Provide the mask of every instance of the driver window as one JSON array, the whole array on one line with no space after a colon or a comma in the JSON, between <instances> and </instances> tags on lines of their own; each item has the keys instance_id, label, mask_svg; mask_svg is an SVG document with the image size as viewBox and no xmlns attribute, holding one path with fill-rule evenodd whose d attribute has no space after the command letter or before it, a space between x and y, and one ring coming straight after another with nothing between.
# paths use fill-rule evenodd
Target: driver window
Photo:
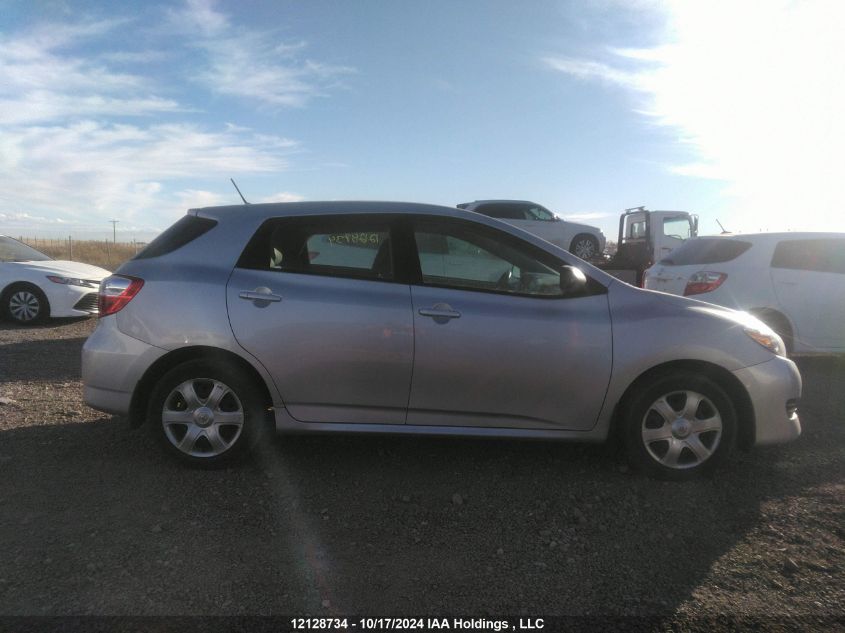
<instances>
[{"instance_id":1,"label":"driver window","mask_svg":"<svg viewBox=\"0 0 845 633\"><path fill-rule=\"evenodd\" d=\"M558 271L510 244L499 240L487 232L462 225L447 228L427 227L416 230L414 235L418 251L423 284L464 289L525 295L560 296L560 280Z\"/></svg>"}]
</instances>

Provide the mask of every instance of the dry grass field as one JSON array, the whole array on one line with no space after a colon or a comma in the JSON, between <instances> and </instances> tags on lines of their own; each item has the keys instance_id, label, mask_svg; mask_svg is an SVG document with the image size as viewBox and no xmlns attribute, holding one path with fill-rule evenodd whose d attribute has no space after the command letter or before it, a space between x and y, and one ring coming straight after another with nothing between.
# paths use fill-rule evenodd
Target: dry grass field
<instances>
[{"instance_id":1,"label":"dry grass field","mask_svg":"<svg viewBox=\"0 0 845 633\"><path fill-rule=\"evenodd\" d=\"M116 269L119 265L136 254L142 247L141 243L124 242L114 243L109 240L87 240L47 239L20 237L21 241L55 259L81 262L112 270Z\"/></svg>"}]
</instances>

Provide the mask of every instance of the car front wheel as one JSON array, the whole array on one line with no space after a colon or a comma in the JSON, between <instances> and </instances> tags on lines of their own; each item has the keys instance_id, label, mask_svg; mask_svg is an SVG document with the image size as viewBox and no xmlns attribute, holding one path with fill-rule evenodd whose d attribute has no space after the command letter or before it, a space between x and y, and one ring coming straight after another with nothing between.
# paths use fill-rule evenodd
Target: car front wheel
<instances>
[{"instance_id":1,"label":"car front wheel","mask_svg":"<svg viewBox=\"0 0 845 633\"><path fill-rule=\"evenodd\" d=\"M599 254L599 244L597 239L593 236L585 234L580 234L575 237L572 242L569 249L571 253L582 259L587 260L594 258Z\"/></svg>"},{"instance_id":2,"label":"car front wheel","mask_svg":"<svg viewBox=\"0 0 845 633\"><path fill-rule=\"evenodd\" d=\"M43 292L35 286L27 285L18 285L9 289L3 296L3 311L8 319L23 325L33 325L44 321L49 315L49 304Z\"/></svg>"},{"instance_id":3,"label":"car front wheel","mask_svg":"<svg viewBox=\"0 0 845 633\"><path fill-rule=\"evenodd\" d=\"M679 371L652 380L630 400L625 412L625 441L627 453L632 466L657 478L673 480L688 479L711 470L731 452L736 433L736 413L729 397L721 386L708 377L690 372Z\"/></svg>"},{"instance_id":4,"label":"car front wheel","mask_svg":"<svg viewBox=\"0 0 845 633\"><path fill-rule=\"evenodd\" d=\"M224 363L201 360L188 362L173 368L162 377L153 391L148 412L148 419L155 433L171 454L190 465L214 467L226 464L243 457L256 443L263 431L266 408L260 392L250 380Z\"/></svg>"}]
</instances>

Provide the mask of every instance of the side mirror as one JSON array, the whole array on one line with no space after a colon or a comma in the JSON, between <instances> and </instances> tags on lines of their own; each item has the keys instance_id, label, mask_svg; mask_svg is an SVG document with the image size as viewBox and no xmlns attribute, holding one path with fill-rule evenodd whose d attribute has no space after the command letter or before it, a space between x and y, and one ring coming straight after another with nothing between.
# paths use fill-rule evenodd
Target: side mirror
<instances>
[{"instance_id":1,"label":"side mirror","mask_svg":"<svg viewBox=\"0 0 845 633\"><path fill-rule=\"evenodd\" d=\"M577 267L570 265L563 265L560 271L560 289L564 295L570 295L579 293L586 288L587 283L587 279L584 273Z\"/></svg>"}]
</instances>

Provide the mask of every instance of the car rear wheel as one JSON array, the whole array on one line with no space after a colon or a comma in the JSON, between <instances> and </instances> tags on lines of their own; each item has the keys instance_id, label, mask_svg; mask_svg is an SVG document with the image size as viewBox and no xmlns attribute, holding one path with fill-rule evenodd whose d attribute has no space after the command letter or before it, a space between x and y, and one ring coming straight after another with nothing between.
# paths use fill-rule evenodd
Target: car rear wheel
<instances>
[{"instance_id":1,"label":"car rear wheel","mask_svg":"<svg viewBox=\"0 0 845 633\"><path fill-rule=\"evenodd\" d=\"M8 319L20 324L33 325L44 321L49 315L49 304L43 292L36 287L28 284L21 284L11 288L4 293L3 300L3 311Z\"/></svg>"},{"instance_id":2,"label":"car rear wheel","mask_svg":"<svg viewBox=\"0 0 845 633\"><path fill-rule=\"evenodd\" d=\"M632 466L657 478L673 480L684 480L712 470L731 452L736 433L736 413L730 399L722 388L710 378L690 372L681 371L653 379L631 399L625 413L625 439L627 453Z\"/></svg>"},{"instance_id":3,"label":"car rear wheel","mask_svg":"<svg viewBox=\"0 0 845 633\"><path fill-rule=\"evenodd\" d=\"M575 237L572 242L569 249L571 253L582 259L587 260L591 259L599 254L599 244L597 239L593 236L586 234L580 234Z\"/></svg>"},{"instance_id":4,"label":"car rear wheel","mask_svg":"<svg viewBox=\"0 0 845 633\"><path fill-rule=\"evenodd\" d=\"M160 380L153 391L148 412L148 418L155 433L172 455L186 463L197 466L217 467L240 459L253 448L264 430L266 409L260 392L251 381L220 362L198 360L185 363L167 372Z\"/></svg>"}]
</instances>

